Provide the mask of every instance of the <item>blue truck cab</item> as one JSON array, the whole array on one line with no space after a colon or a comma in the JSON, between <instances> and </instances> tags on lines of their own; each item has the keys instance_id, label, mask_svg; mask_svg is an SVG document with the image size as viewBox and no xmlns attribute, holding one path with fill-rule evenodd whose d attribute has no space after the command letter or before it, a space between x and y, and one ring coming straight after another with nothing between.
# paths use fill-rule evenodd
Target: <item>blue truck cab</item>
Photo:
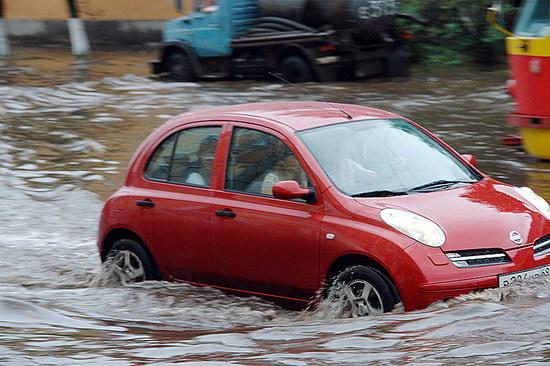
<instances>
[{"instance_id":1,"label":"blue truck cab","mask_svg":"<svg viewBox=\"0 0 550 366\"><path fill-rule=\"evenodd\" d=\"M256 76L263 76L274 72L293 82L334 79L343 74L358 76L385 74L392 76L405 75L409 67L392 23L396 13L398 0L388 0L386 6L372 10L373 4L385 3L378 0L340 0L335 2L322 0L195 0L193 13L166 22L162 34L162 43L159 60L152 62L153 74L166 75L172 80L188 81L209 77L223 78ZM371 34L368 39L360 37L360 33L365 34L364 29L358 30L359 21L368 22L375 25L370 27Z\"/></svg>"},{"instance_id":2,"label":"blue truck cab","mask_svg":"<svg viewBox=\"0 0 550 366\"><path fill-rule=\"evenodd\" d=\"M232 54L231 41L244 33L254 22L256 18L256 0L219 0L215 2L198 1L193 12L189 15L166 22L163 31L163 43L176 43L180 42L192 48L197 57L227 57Z\"/></svg>"}]
</instances>

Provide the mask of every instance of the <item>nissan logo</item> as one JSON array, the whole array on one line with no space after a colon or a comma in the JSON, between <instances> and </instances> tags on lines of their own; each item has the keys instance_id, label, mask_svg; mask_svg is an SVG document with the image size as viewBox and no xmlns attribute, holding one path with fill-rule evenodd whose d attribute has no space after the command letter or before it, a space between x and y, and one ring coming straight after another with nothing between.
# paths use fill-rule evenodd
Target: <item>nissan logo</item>
<instances>
[{"instance_id":1,"label":"nissan logo","mask_svg":"<svg viewBox=\"0 0 550 366\"><path fill-rule=\"evenodd\" d=\"M521 234L519 232L515 231L511 231L509 237L511 241L518 245L521 245L523 242L523 238Z\"/></svg>"}]
</instances>

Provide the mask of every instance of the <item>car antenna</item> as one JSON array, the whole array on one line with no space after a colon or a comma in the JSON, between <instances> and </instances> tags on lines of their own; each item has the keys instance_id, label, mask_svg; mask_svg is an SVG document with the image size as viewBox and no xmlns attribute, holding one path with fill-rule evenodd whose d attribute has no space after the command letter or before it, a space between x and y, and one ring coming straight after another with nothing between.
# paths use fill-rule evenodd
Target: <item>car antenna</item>
<instances>
[{"instance_id":1,"label":"car antenna","mask_svg":"<svg viewBox=\"0 0 550 366\"><path fill-rule=\"evenodd\" d=\"M269 71L268 72L268 73L276 78L281 80L286 83L302 91L311 96L316 97L311 93L305 87L301 87L285 79L279 75L276 74ZM354 118L348 113L341 108L335 105L327 100L323 97L321 96L323 100L323 102L327 103L329 106L339 111L346 116L346 118L350 120Z\"/></svg>"}]
</instances>

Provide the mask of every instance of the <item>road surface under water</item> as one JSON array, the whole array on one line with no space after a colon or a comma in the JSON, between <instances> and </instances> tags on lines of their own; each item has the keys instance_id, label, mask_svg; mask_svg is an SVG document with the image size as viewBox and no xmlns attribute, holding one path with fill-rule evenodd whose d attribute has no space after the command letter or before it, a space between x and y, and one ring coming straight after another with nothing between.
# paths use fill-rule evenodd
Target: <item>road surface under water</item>
<instances>
[{"instance_id":1,"label":"road surface under water","mask_svg":"<svg viewBox=\"0 0 550 366\"><path fill-rule=\"evenodd\" d=\"M257 101L326 99L384 108L419 121L459 151L476 155L481 169L495 177L509 183L529 186L550 200L550 163L534 160L521 151L500 145L500 137L514 131L503 122L514 105L505 92L506 71L445 70L417 69L410 79L394 81L367 80L354 83L308 84L297 88L270 80L226 82L170 83L148 79L146 61L151 53L95 53L91 61L74 61L65 50L17 50L16 58L0 66L0 302L0 365L91 365L163 364L218 365L322 365L473 364L540 365L550 363L550 280L539 280L501 290L492 289L435 304L423 311L394 313L366 319L338 319L325 305L316 311L302 312L286 310L256 298L235 297L216 290L162 282L128 286L115 283L100 265L95 243L97 222L104 199L120 185L127 161L143 137L170 117L186 111L215 106Z\"/></svg>"}]
</instances>

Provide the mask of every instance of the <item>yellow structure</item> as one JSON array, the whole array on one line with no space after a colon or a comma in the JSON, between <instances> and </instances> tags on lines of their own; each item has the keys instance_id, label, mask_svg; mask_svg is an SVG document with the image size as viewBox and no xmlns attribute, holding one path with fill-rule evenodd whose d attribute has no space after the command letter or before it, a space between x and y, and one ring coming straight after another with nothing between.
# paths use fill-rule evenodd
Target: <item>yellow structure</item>
<instances>
[{"instance_id":1,"label":"yellow structure","mask_svg":"<svg viewBox=\"0 0 550 366\"><path fill-rule=\"evenodd\" d=\"M175 0L76 0L80 18L87 20L167 20L182 15L178 13ZM68 0L3 0L5 9L5 18L11 20L55 20L66 19L70 17L68 4ZM192 10L192 0L182 0L184 7L184 13L187 14Z\"/></svg>"},{"instance_id":2,"label":"yellow structure","mask_svg":"<svg viewBox=\"0 0 550 366\"><path fill-rule=\"evenodd\" d=\"M67 0L3 0L4 6L4 17L9 20L57 20L69 18L69 10Z\"/></svg>"},{"instance_id":3,"label":"yellow structure","mask_svg":"<svg viewBox=\"0 0 550 366\"><path fill-rule=\"evenodd\" d=\"M550 160L550 129L544 128L520 128L520 132L523 138L523 144L525 148L529 154L544 160Z\"/></svg>"},{"instance_id":4,"label":"yellow structure","mask_svg":"<svg viewBox=\"0 0 550 366\"><path fill-rule=\"evenodd\" d=\"M178 13L175 0L82 0L76 0L77 6L79 12L80 18L87 20L168 20L182 15ZM185 0L184 2L184 10L190 11L193 2Z\"/></svg>"}]
</instances>

